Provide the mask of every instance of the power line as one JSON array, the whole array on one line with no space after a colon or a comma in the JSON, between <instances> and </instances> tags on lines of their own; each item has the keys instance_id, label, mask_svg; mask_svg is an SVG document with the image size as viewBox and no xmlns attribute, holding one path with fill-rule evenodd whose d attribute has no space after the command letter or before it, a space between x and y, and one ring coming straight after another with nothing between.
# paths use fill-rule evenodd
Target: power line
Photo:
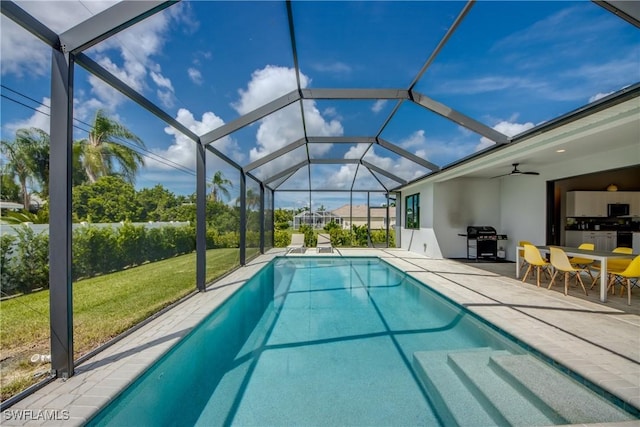
<instances>
[{"instance_id":1,"label":"power line","mask_svg":"<svg viewBox=\"0 0 640 427\"><path fill-rule=\"evenodd\" d=\"M122 138L116 137L118 141L137 152L143 156L175 169L184 173L187 173L193 176L197 176L195 171L160 155L146 148L133 144ZM0 94L1 97L29 109L44 115L50 118L50 114L40 110L32 106L11 97L5 94ZM50 107L34 99L4 85L0 85L1 87L24 98L31 100L39 105L50 109ZM93 126L76 118L72 120L89 127L89 130L83 128L74 124L73 127L81 131L89 133Z\"/></svg>"}]
</instances>

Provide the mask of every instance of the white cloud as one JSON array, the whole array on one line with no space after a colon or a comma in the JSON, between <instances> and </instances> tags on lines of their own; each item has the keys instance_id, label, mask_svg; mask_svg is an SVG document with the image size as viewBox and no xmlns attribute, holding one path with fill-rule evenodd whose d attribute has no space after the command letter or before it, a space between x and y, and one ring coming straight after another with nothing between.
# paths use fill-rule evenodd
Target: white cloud
<instances>
[{"instance_id":1,"label":"white cloud","mask_svg":"<svg viewBox=\"0 0 640 427\"><path fill-rule=\"evenodd\" d=\"M609 92L605 93L598 93L590 97L588 102L591 103L603 98L613 93L614 92Z\"/></svg>"},{"instance_id":2,"label":"white cloud","mask_svg":"<svg viewBox=\"0 0 640 427\"><path fill-rule=\"evenodd\" d=\"M21 121L5 124L4 127L10 135L15 135L15 133L18 129L27 128L32 128L32 127L40 129L48 133L50 132L50 116L49 118L50 110L50 98L44 97L41 102L43 103L36 110L31 117Z\"/></svg>"},{"instance_id":3,"label":"white cloud","mask_svg":"<svg viewBox=\"0 0 640 427\"><path fill-rule=\"evenodd\" d=\"M534 127L535 126L532 122L522 123L518 123L507 121L502 121L493 126L493 129L509 137L517 135L525 131ZM475 148L475 152L492 146L495 145L495 142L485 137L481 137L480 141Z\"/></svg>"},{"instance_id":4,"label":"white cloud","mask_svg":"<svg viewBox=\"0 0 640 427\"><path fill-rule=\"evenodd\" d=\"M413 147L422 147L425 145L426 141L425 131L421 129L414 132L407 138L400 141L399 146L407 150Z\"/></svg>"},{"instance_id":5,"label":"white cloud","mask_svg":"<svg viewBox=\"0 0 640 427\"><path fill-rule=\"evenodd\" d=\"M155 92L162 105L167 108L172 108L175 104L175 95L172 91L159 89Z\"/></svg>"},{"instance_id":6,"label":"white cloud","mask_svg":"<svg viewBox=\"0 0 640 427\"><path fill-rule=\"evenodd\" d=\"M375 151L378 147L365 144L358 144L350 147L343 157L347 159L361 158L366 151L363 159L370 163L406 180L411 180L419 177L429 172L412 161L403 157L393 158L380 155ZM327 177L325 185L331 188L350 188L354 181L354 175L356 172L356 165L352 164L347 164L341 166L337 173ZM380 187L379 183L368 172L362 172L358 171L358 175L353 188L370 189L375 189ZM415 139L417 135L424 134L424 131L415 131L405 142ZM422 158L426 158L426 154L425 150L418 150L413 153ZM389 179L379 176L383 181L383 183L388 183Z\"/></svg>"},{"instance_id":7,"label":"white cloud","mask_svg":"<svg viewBox=\"0 0 640 427\"><path fill-rule=\"evenodd\" d=\"M297 89L295 70L290 68L268 65L264 68L253 72L246 89L239 89L240 100L232 105L240 114L246 114L292 91ZM306 88L310 81L302 72L300 75L301 88Z\"/></svg>"},{"instance_id":8,"label":"white cloud","mask_svg":"<svg viewBox=\"0 0 640 427\"><path fill-rule=\"evenodd\" d=\"M151 70L150 75L152 79L158 86L158 87L166 89L174 93L174 89L170 79L169 79L165 77L160 73L158 72L152 71Z\"/></svg>"},{"instance_id":9,"label":"white cloud","mask_svg":"<svg viewBox=\"0 0 640 427\"><path fill-rule=\"evenodd\" d=\"M162 74L160 65L152 58L161 52L172 20L180 21L187 7L177 4L140 22L139 23L96 45L90 49L91 55L95 57L97 62L133 89L143 94L153 89L162 105L169 108L175 104L175 95L173 85L170 79ZM84 101L93 104L99 104L110 111L115 111L125 98L115 94L97 79L90 76L89 81L92 86L92 94L98 99L91 99Z\"/></svg>"},{"instance_id":10,"label":"white cloud","mask_svg":"<svg viewBox=\"0 0 640 427\"><path fill-rule=\"evenodd\" d=\"M202 74L201 73L198 69L191 67L187 69L187 72L190 80L194 83L200 86L203 82Z\"/></svg>"},{"instance_id":11,"label":"white cloud","mask_svg":"<svg viewBox=\"0 0 640 427\"><path fill-rule=\"evenodd\" d=\"M377 100L372 107L372 111L375 113L379 113L384 107L387 103L389 101L385 100Z\"/></svg>"},{"instance_id":12,"label":"white cloud","mask_svg":"<svg viewBox=\"0 0 640 427\"><path fill-rule=\"evenodd\" d=\"M173 142L166 150L154 150L154 152L160 156L189 169L195 170L196 164L196 143L190 138L172 127L169 126L164 129L166 133L175 137ZM207 112L203 114L201 120L196 119L189 110L180 108L175 119L197 135L201 135L223 125L224 121L212 112ZM215 143L215 147L226 154L238 161L242 160L242 155L233 139L229 137L225 137ZM149 158L146 163L147 169L158 169L165 170L170 169L172 167Z\"/></svg>"},{"instance_id":13,"label":"white cloud","mask_svg":"<svg viewBox=\"0 0 640 427\"><path fill-rule=\"evenodd\" d=\"M246 114L297 88L295 70L290 68L269 65L262 69L254 71L246 89L239 89L240 100L231 105L241 114ZM303 137L300 106L297 102L268 116L261 120L256 135L256 147L252 148L249 153L251 162L256 160ZM336 119L327 120L319 111L314 101L309 101L304 103L306 129L308 135L317 136L337 136L343 134L343 128L340 122ZM276 171L293 164L288 156L284 156L266 165L260 170L267 176L273 175ZM314 155L321 155L331 148L331 144L315 144L309 148ZM311 80L305 74L300 74L300 80L302 88L307 87Z\"/></svg>"},{"instance_id":14,"label":"white cloud","mask_svg":"<svg viewBox=\"0 0 640 427\"><path fill-rule=\"evenodd\" d=\"M311 66L316 71L321 72L325 72L337 74L346 74L352 72L352 67L342 62L339 61L331 63L318 63Z\"/></svg>"},{"instance_id":15,"label":"white cloud","mask_svg":"<svg viewBox=\"0 0 640 427\"><path fill-rule=\"evenodd\" d=\"M19 77L27 75L36 76L46 75L50 72L51 62L51 55L49 47L3 15L1 15L0 22L0 50L2 53L2 59L0 62L0 69L1 75L13 74Z\"/></svg>"}]
</instances>

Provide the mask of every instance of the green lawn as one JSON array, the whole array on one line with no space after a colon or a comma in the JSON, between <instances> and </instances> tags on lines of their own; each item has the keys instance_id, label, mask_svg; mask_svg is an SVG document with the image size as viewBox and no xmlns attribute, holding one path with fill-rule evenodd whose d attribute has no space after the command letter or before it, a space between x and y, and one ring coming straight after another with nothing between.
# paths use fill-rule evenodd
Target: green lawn
<instances>
[{"instance_id":1,"label":"green lawn","mask_svg":"<svg viewBox=\"0 0 640 427\"><path fill-rule=\"evenodd\" d=\"M73 284L74 332L74 352L76 358L92 350L163 308L195 290L195 269L196 257L193 253L94 278L79 281ZM49 354L49 290L17 297L0 302L0 333L1 355L0 366L2 381L2 401L36 380L26 378L34 375L34 367L27 362L33 353ZM239 249L217 249L207 251L207 265L206 278L207 282L214 280L233 268L239 265Z\"/></svg>"}]
</instances>

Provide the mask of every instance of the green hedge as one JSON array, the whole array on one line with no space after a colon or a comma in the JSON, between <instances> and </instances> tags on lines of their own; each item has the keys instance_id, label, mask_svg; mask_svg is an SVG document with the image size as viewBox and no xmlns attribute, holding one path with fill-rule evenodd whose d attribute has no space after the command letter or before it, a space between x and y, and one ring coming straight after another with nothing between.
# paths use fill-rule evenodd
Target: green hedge
<instances>
[{"instance_id":1,"label":"green hedge","mask_svg":"<svg viewBox=\"0 0 640 427\"><path fill-rule=\"evenodd\" d=\"M163 259L195 251L195 230L193 226L171 226L152 228L125 223L120 227L106 227L88 226L75 229L72 238L72 252L73 256L72 279L76 280L121 270L125 268ZM27 293L37 289L49 287L49 236L44 233L36 234L29 227L17 228L17 236L1 235L0 274L3 294ZM220 233L210 228L207 232L207 247L212 248L238 248L239 236L237 232ZM256 241L255 232L251 232L250 242Z\"/></svg>"},{"instance_id":2,"label":"green hedge","mask_svg":"<svg viewBox=\"0 0 640 427\"><path fill-rule=\"evenodd\" d=\"M368 230L366 225L358 226L353 225L351 230L347 229L343 229L338 226L328 225L322 232L329 234L331 242L334 247L368 247ZM301 225L297 231L285 230L274 230L274 246L282 248L290 245L292 232L305 234L305 245L308 247L315 247L317 239L316 233L309 225ZM374 244L386 244L386 229L371 230L371 242ZM395 247L395 232L392 228L389 233L389 247Z\"/></svg>"}]
</instances>

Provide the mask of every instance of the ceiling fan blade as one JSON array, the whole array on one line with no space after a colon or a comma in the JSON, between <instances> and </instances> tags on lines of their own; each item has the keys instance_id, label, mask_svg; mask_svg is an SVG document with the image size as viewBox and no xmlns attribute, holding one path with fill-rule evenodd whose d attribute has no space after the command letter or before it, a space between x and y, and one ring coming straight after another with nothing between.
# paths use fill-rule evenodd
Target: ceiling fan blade
<instances>
[{"instance_id":1,"label":"ceiling fan blade","mask_svg":"<svg viewBox=\"0 0 640 427\"><path fill-rule=\"evenodd\" d=\"M510 173L506 173L508 174L504 174L496 176L491 177L491 179L500 178L500 177L509 176L512 174Z\"/></svg>"},{"instance_id":2,"label":"ceiling fan blade","mask_svg":"<svg viewBox=\"0 0 640 427\"><path fill-rule=\"evenodd\" d=\"M521 174L530 175L541 175L537 172L520 172Z\"/></svg>"}]
</instances>

